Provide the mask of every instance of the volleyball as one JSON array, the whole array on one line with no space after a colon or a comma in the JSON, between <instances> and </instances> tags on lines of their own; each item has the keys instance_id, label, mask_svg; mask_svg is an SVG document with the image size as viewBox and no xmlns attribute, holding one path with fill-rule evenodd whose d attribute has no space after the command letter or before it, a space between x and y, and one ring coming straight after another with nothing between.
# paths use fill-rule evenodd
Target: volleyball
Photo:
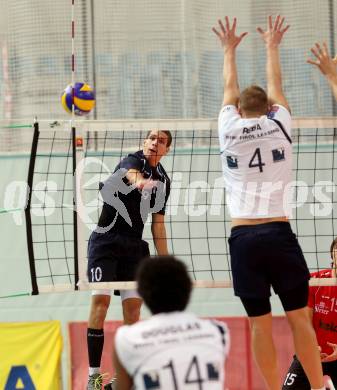
<instances>
[{"instance_id":1,"label":"volleyball","mask_svg":"<svg viewBox=\"0 0 337 390\"><path fill-rule=\"evenodd\" d=\"M74 113L80 116L88 114L92 110L95 105L95 94L93 88L89 85L85 83L76 82L74 86ZM63 107L68 113L72 113L72 85L68 85L65 89L61 97L61 102Z\"/></svg>"}]
</instances>

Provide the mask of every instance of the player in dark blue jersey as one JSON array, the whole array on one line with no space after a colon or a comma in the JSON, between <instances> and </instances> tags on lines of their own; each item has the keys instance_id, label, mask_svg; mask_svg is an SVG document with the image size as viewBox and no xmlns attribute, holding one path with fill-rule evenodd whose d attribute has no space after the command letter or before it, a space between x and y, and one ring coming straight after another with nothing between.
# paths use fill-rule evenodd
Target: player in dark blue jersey
<instances>
[{"instance_id":1,"label":"player in dark blue jersey","mask_svg":"<svg viewBox=\"0 0 337 390\"><path fill-rule=\"evenodd\" d=\"M166 204L170 193L170 180L160 162L161 158L167 154L172 141L172 137L169 131L153 130L148 133L141 150L127 156L116 167L114 172L105 182L100 185L100 190L104 203L97 227L90 237L88 245L88 277L90 282L132 281L135 277L135 273L140 261L149 255L148 243L142 240L144 225L149 214L153 214L151 229L155 247L158 255L168 255L165 225L164 221ZM93 292L87 334L89 365L89 373L88 390L96 390L102 388L102 378L100 374L100 366L104 340L104 334L103 327L110 301L110 290L97 290ZM121 295L124 323L131 324L139 320L142 301L136 290L124 290L116 293Z\"/></svg>"}]
</instances>

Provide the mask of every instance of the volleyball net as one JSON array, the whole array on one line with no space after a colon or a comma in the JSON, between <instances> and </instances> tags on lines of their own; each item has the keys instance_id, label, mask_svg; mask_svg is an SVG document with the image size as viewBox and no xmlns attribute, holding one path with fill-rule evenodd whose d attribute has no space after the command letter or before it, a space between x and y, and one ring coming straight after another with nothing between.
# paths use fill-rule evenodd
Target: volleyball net
<instances>
[{"instance_id":1,"label":"volleyball net","mask_svg":"<svg viewBox=\"0 0 337 390\"><path fill-rule=\"evenodd\" d=\"M68 121L41 121L28 127L13 128L3 125L0 132L16 131L16 139L10 151L0 150L2 156L11 156L17 164L22 164L22 154L28 157L25 165L28 188L19 190L15 186L9 191L2 212L12 212L14 218L20 211L25 213L27 244L33 293L94 288L132 288L135 284L126 282L88 284L86 277L87 259L86 252L88 237L96 225L103 204L98 190L99 184L109 176L122 157L141 148L147 131L151 129L170 129L174 135L171 150L162 162L173 183L165 218L169 251L186 263L196 286L205 287L231 287L231 273L227 240L230 233L230 218L227 211L219 153L217 126L216 120L200 120L102 121L76 121L72 124ZM297 235L311 272L331 267L330 245L337 232L337 202L336 185L337 175L336 118L301 118L293 120L293 211L292 228ZM150 226L147 221L144 232L144 239L150 243L152 254L154 249ZM313 283L334 284L335 280L324 279Z\"/></svg>"}]
</instances>

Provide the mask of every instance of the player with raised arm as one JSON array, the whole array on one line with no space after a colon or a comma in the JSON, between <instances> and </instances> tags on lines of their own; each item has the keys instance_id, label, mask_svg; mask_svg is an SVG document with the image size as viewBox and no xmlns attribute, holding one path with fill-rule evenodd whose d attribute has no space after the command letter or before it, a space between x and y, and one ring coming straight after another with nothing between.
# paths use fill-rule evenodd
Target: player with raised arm
<instances>
[{"instance_id":1,"label":"player with raised arm","mask_svg":"<svg viewBox=\"0 0 337 390\"><path fill-rule=\"evenodd\" d=\"M310 316L312 320L316 334L322 362L323 374L329 376L335 388L337 388L337 286L311 286L309 290L309 298L308 303ZM298 359L295 355L284 381L282 390L310 390L310 384L306 375ZM312 274L312 278L337 278L337 237L332 242L330 249L330 253L332 261L331 268L322 270Z\"/></svg>"},{"instance_id":2,"label":"player with raised arm","mask_svg":"<svg viewBox=\"0 0 337 390\"><path fill-rule=\"evenodd\" d=\"M289 107L283 92L279 51L279 46L289 26L284 27L284 18L277 16L274 22L270 16L267 30L256 28L266 46L267 61L266 65L267 81L267 94L261 87L253 85L240 93L236 65L236 48L246 34L236 35L236 18L231 26L227 16L224 25L219 19L219 30L213 28L224 49L224 95L223 106L219 115L219 137L228 208L232 219L232 228L229 240L234 289L235 295L239 296L249 317L254 355L268 388L272 390L279 390L281 386L276 353L272 335L272 320L270 300L270 291L271 285L280 298L292 331L296 352L307 374L313 389L323 389L323 377L315 334L307 310L309 272L301 249L288 221L291 213L288 200L292 171L291 119Z\"/></svg>"},{"instance_id":3,"label":"player with raised arm","mask_svg":"<svg viewBox=\"0 0 337 390\"><path fill-rule=\"evenodd\" d=\"M176 389L223 390L225 379L225 361L229 348L229 334L225 323L198 318L193 314L185 311L192 288L192 283L184 263L171 256L161 258L150 258L141 263L137 276L138 290L140 295L151 312L153 317L133 325L120 327L115 335L114 365L117 371L117 390L145 390L152 389L171 390Z\"/></svg>"},{"instance_id":4,"label":"player with raised arm","mask_svg":"<svg viewBox=\"0 0 337 390\"><path fill-rule=\"evenodd\" d=\"M100 188L104 203L96 230L91 234L88 245L88 276L90 282L134 281L136 269L143 258L149 256L148 243L142 240L143 229L149 213L153 214L151 229L155 247L158 255L168 255L165 225L164 221L166 204L170 193L170 180L160 162L161 158L167 154L172 141L171 133L166 130L153 130L148 133L143 144L143 149L127 156L118 164L114 172ZM88 390L97 390L102 388L102 376L100 372L100 367L104 341L104 332L103 327L110 301L110 290L93 290L87 335L89 368ZM123 315L125 324L131 324L139 320L142 301L136 290L120 291L122 302Z\"/></svg>"},{"instance_id":5,"label":"player with raised arm","mask_svg":"<svg viewBox=\"0 0 337 390\"><path fill-rule=\"evenodd\" d=\"M326 78L331 88L335 98L337 101L337 54L334 58L330 57L326 42L324 42L321 47L320 43L316 43L314 47L311 48L311 51L315 58L314 60L310 59L307 60L308 63L316 66Z\"/></svg>"}]
</instances>

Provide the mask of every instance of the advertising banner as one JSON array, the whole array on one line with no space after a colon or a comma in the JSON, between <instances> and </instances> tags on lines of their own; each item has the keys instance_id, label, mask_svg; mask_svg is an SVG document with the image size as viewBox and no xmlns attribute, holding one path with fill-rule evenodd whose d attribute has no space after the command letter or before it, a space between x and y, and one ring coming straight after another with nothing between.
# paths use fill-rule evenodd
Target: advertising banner
<instances>
[{"instance_id":1,"label":"advertising banner","mask_svg":"<svg viewBox=\"0 0 337 390\"><path fill-rule=\"evenodd\" d=\"M61 327L59 321L48 321L44 322L0 323L0 389L9 390L59 390L62 388L60 370L60 363L62 347L62 342Z\"/></svg>"}]
</instances>

